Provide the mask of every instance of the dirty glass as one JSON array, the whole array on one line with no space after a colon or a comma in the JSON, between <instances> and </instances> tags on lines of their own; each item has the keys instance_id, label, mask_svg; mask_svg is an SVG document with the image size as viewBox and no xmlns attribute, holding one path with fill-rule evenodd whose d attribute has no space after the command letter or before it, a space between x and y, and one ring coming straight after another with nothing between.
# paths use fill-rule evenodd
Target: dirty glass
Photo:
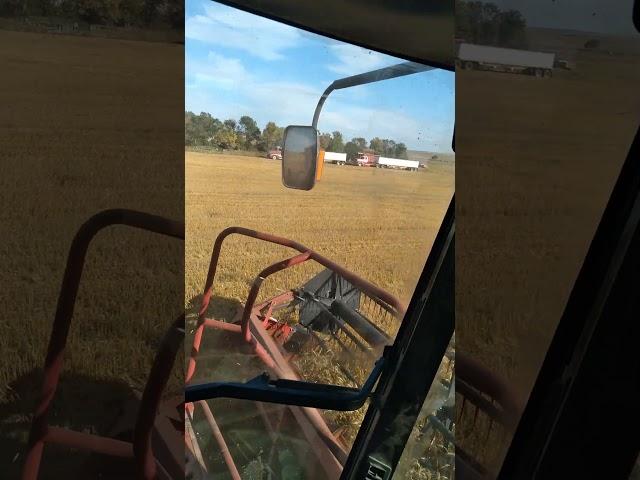
<instances>
[{"instance_id":1,"label":"dirty glass","mask_svg":"<svg viewBox=\"0 0 640 480\"><path fill-rule=\"evenodd\" d=\"M281 162L275 152L281 151L283 131L289 125L310 125L322 92L337 79L401 63L399 59L306 32L206 0L188 1L186 14L185 159L186 190L185 303L187 314L186 352L189 382L246 381L265 371L276 377L360 388L385 345L392 343L454 191L455 159L451 147L454 119L454 73L435 69L335 92L327 99L317 124L324 160L320 177L311 191L287 189L282 184ZM367 405L355 412L334 412L269 406L267 413L251 402L217 400L207 403L243 479L242 469L261 464L264 475L279 475L286 462L276 454L293 455L297 461L319 455L336 468L328 474L321 468L307 468L303 478L337 478L359 430ZM193 421L194 436L208 441L201 463L217 472L229 472L228 463L219 460L221 442L213 444L211 424L196 405ZM247 228L226 231L210 290L204 289L217 236L233 226ZM240 431L247 432L246 441L235 435ZM244 411L243 424L233 422Z\"/></svg>"},{"instance_id":2,"label":"dirty glass","mask_svg":"<svg viewBox=\"0 0 640 480\"><path fill-rule=\"evenodd\" d=\"M457 178L456 320L458 351L467 353L505 381L523 409L636 130L640 111L640 40L631 23L632 1L610 2L596 0L574 3L552 1L496 0L492 2L456 2L457 43L460 60L456 75L457 154L462 171ZM502 441L493 443L494 457L489 468L498 472L513 432L506 432ZM457 425L461 442L474 431ZM465 50L463 45L482 46L480 50Z\"/></svg>"},{"instance_id":3,"label":"dirty glass","mask_svg":"<svg viewBox=\"0 0 640 480\"><path fill-rule=\"evenodd\" d=\"M394 480L429 480L433 479L450 480L455 479L455 434L456 414L455 381L455 346L453 338L442 361L438 373L427 395L393 476Z\"/></svg>"}]
</instances>

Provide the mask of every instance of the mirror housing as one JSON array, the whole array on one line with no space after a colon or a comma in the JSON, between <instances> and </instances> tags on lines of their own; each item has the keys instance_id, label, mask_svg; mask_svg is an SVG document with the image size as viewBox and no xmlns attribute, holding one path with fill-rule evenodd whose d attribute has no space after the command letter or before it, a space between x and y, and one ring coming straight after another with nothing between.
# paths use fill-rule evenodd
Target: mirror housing
<instances>
[{"instance_id":1,"label":"mirror housing","mask_svg":"<svg viewBox=\"0 0 640 480\"><path fill-rule=\"evenodd\" d=\"M311 190L315 184L317 167L318 151L318 134L317 129L311 126L289 126L284 130L282 157L282 180L285 187L290 188L304 190Z\"/></svg>"},{"instance_id":2,"label":"mirror housing","mask_svg":"<svg viewBox=\"0 0 640 480\"><path fill-rule=\"evenodd\" d=\"M317 156L316 178L316 181L320 181L323 172L324 162L325 150L321 149L320 149Z\"/></svg>"}]
</instances>

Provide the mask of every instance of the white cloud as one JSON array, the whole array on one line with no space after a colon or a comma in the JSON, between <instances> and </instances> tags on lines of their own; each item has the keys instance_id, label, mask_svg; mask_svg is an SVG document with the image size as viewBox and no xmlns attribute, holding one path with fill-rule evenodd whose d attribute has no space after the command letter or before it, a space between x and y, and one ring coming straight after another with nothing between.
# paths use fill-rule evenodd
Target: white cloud
<instances>
[{"instance_id":1,"label":"white cloud","mask_svg":"<svg viewBox=\"0 0 640 480\"><path fill-rule=\"evenodd\" d=\"M212 83L219 87L226 88L233 88L239 83L250 81L251 77L240 60L236 58L227 57L214 52L209 52L206 61L195 61L187 59L186 66L186 71L188 75L193 77L197 84L208 83Z\"/></svg>"},{"instance_id":2,"label":"white cloud","mask_svg":"<svg viewBox=\"0 0 640 480\"><path fill-rule=\"evenodd\" d=\"M363 136L369 139L374 137L387 138L410 145L420 144L420 140L425 138L423 132L426 127L414 118L397 111L347 105L341 105L338 109L334 107L322 111L318 127L322 131L341 130L346 140L359 136Z\"/></svg>"},{"instance_id":3,"label":"white cloud","mask_svg":"<svg viewBox=\"0 0 640 480\"><path fill-rule=\"evenodd\" d=\"M302 38L298 30L292 27L258 16L217 4L213 3L205 6L205 14L188 17L185 22L185 35L187 39L197 40L214 46L240 50L264 60L272 61L284 58L283 51L299 44Z\"/></svg>"},{"instance_id":4,"label":"white cloud","mask_svg":"<svg viewBox=\"0 0 640 480\"><path fill-rule=\"evenodd\" d=\"M246 88L244 93L254 104L259 105L262 111L270 113L272 119L276 120L278 124L310 124L317 103L322 93L320 89L307 84L282 81L273 81L271 82L256 82Z\"/></svg>"},{"instance_id":5,"label":"white cloud","mask_svg":"<svg viewBox=\"0 0 640 480\"><path fill-rule=\"evenodd\" d=\"M269 120L275 120L279 124L309 124L322 90L309 84L266 79L248 71L240 59L224 56L210 51L206 61L198 61L188 60L186 65L187 75L192 79L186 92L188 104L191 108L202 109L216 107L209 113L224 118L231 117L235 118L245 114L251 115L262 124ZM231 91L234 101L255 106L252 111L233 103L226 94L214 93L221 90Z\"/></svg>"},{"instance_id":6,"label":"white cloud","mask_svg":"<svg viewBox=\"0 0 640 480\"><path fill-rule=\"evenodd\" d=\"M390 56L349 44L331 44L329 47L330 52L335 56L337 62L326 66L329 70L346 76L358 74L395 64L400 63L400 60Z\"/></svg>"}]
</instances>

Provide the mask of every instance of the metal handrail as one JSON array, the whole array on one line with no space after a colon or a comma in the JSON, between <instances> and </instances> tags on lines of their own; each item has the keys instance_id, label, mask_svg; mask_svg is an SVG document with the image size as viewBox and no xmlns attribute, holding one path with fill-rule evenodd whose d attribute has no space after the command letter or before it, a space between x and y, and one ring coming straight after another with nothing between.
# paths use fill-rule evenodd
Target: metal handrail
<instances>
[{"instance_id":1,"label":"metal handrail","mask_svg":"<svg viewBox=\"0 0 640 480\"><path fill-rule=\"evenodd\" d=\"M260 344L255 342L248 328L250 318L259 287L266 277L281 270L308 260L313 260L328 269L338 274L371 297L380 299L394 309L398 318L402 319L406 311L406 307L393 295L298 242L282 237L241 227L230 227L220 232L215 241L198 316L198 322L194 336L193 346L187 369L186 384L191 381L195 372L196 363L206 322L205 315L209 305L213 291L213 285L222 248L225 239L232 234L236 234L264 241L297 250L300 254L272 265L263 270L255 279L243 312L242 323L242 332L246 341L253 343L257 354L266 361L265 354Z\"/></svg>"},{"instance_id":2,"label":"metal handrail","mask_svg":"<svg viewBox=\"0 0 640 480\"><path fill-rule=\"evenodd\" d=\"M104 228L115 225L123 225L184 240L184 223L171 220L158 216L127 209L111 209L98 213L85 222L76 233L70 247L44 366L44 377L40 399L37 405L32 422L22 476L22 480L33 480L37 479L45 443L74 444L85 445L90 449L97 449L110 455L127 456L135 456L133 449L129 450L130 443L95 435L82 434L64 429L49 426L47 420L51 405L56 392L63 365L63 358L85 261L89 246L94 237ZM138 416L155 418L156 411L141 411ZM152 372L147 383L163 382ZM140 462L149 462L147 456L152 454L151 449L146 449ZM78 435L83 435L81 443ZM150 429L145 435L151 435Z\"/></svg>"}]
</instances>

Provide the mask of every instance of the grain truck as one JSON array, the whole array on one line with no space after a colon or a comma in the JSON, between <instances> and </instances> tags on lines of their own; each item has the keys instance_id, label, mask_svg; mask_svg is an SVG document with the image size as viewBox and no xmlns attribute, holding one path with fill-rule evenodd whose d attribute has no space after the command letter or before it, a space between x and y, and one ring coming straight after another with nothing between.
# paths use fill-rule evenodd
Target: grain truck
<instances>
[{"instance_id":1,"label":"grain truck","mask_svg":"<svg viewBox=\"0 0 640 480\"><path fill-rule=\"evenodd\" d=\"M537 77L551 77L555 60L555 53L550 53L504 48L462 43L459 47L456 65L466 70L480 70L533 75Z\"/></svg>"}]
</instances>

